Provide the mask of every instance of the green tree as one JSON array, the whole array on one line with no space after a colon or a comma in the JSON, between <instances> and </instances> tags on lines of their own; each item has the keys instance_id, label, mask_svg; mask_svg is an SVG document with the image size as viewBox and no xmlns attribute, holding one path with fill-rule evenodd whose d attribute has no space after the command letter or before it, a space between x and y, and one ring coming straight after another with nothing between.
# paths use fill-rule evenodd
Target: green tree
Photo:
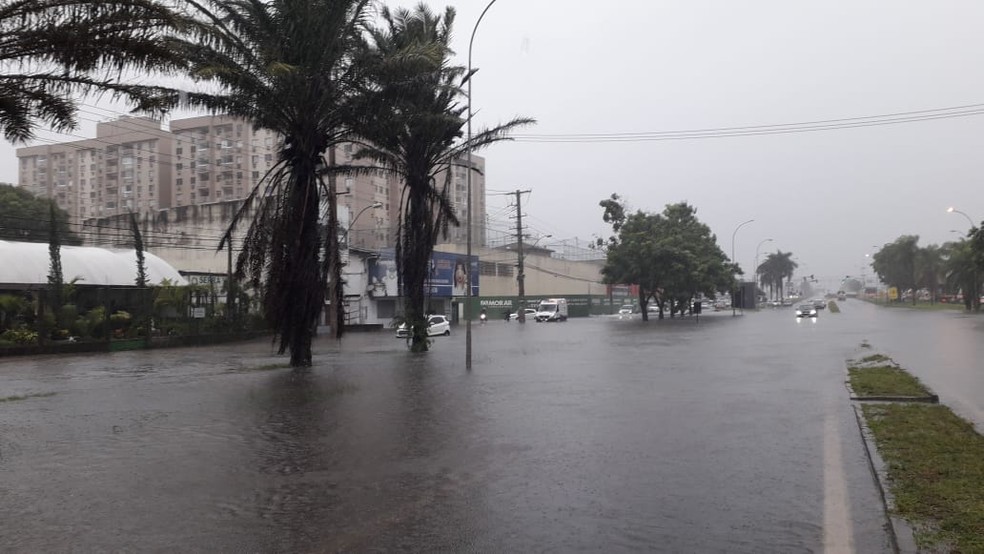
<instances>
[{"instance_id":1,"label":"green tree","mask_svg":"<svg viewBox=\"0 0 984 554\"><path fill-rule=\"evenodd\" d=\"M461 166L468 149L476 150L507 138L507 133L518 126L534 123L531 119L519 118L475 134L470 141L462 140L467 119L461 84L466 76L466 68L451 64L453 53L450 47L455 11L449 6L441 16L421 4L412 10L381 8L382 25L371 30L369 44L363 55L369 78L358 105L357 134L366 141L355 157L370 160L401 177L403 181L396 238L396 261L404 292L404 316L412 330L411 350L427 351L424 283L429 275L429 261L437 240L447 234L448 226L461 224L449 197L453 165Z\"/></svg>"},{"instance_id":2,"label":"green tree","mask_svg":"<svg viewBox=\"0 0 984 554\"><path fill-rule=\"evenodd\" d=\"M113 98L124 98L134 102L137 109L155 112L161 107L153 100L162 87L140 84L122 74L127 69L168 73L182 63L163 36L163 32L181 24L181 17L169 7L169 2L156 0L96 1L86 0L11 0L0 4L0 30L5 39L0 42L0 62L7 68L0 77L0 130L8 141L24 141L32 138L37 125L44 124L59 132L76 128L76 111L83 94L108 92Z\"/></svg>"},{"instance_id":3,"label":"green tree","mask_svg":"<svg viewBox=\"0 0 984 554\"><path fill-rule=\"evenodd\" d=\"M783 301L784 296L784 284L793 276L794 272L798 265L792 258L792 252L783 252L779 250L775 253L769 254L756 270L761 285L769 288L771 297L775 300Z\"/></svg>"},{"instance_id":4,"label":"green tree","mask_svg":"<svg viewBox=\"0 0 984 554\"><path fill-rule=\"evenodd\" d=\"M669 204L662 214L651 214L640 211L630 214L619 197L613 195L599 204L605 209L603 218L617 234L608 240L606 248L606 265L601 269L605 282L616 284L636 284L639 288L639 303L643 319L648 321L648 306L651 301L656 301L661 319L668 305L672 315L690 304L698 293L713 295L718 291L729 288L733 282L732 273L734 267L717 245L716 238L707 226L696 219L696 209L685 203Z\"/></svg>"},{"instance_id":5,"label":"green tree","mask_svg":"<svg viewBox=\"0 0 984 554\"><path fill-rule=\"evenodd\" d=\"M917 264L919 236L913 235L904 235L899 237L893 242L882 247L873 257L872 267L882 281L898 289L900 296L905 292L910 290L913 305L916 301L916 289L918 285Z\"/></svg>"},{"instance_id":6,"label":"green tree","mask_svg":"<svg viewBox=\"0 0 984 554\"><path fill-rule=\"evenodd\" d=\"M147 286L147 278L144 251L144 245L141 232L139 226L135 213L130 212L130 221L131 227L134 237L134 246L137 263L137 272L135 280L136 286L143 288Z\"/></svg>"},{"instance_id":7,"label":"green tree","mask_svg":"<svg viewBox=\"0 0 984 554\"><path fill-rule=\"evenodd\" d=\"M63 290L64 282L62 269L60 252L61 244L61 238L57 223L56 211L57 209L54 201L49 201L49 215L48 219L49 223L49 273L47 277L49 296L52 312L56 314L60 311L63 303Z\"/></svg>"},{"instance_id":8,"label":"green tree","mask_svg":"<svg viewBox=\"0 0 984 554\"><path fill-rule=\"evenodd\" d=\"M264 1L260 0L224 1L204 1L199 17L204 19L191 36L186 36L174 47L187 59L191 75L219 89L216 93L194 91L171 97L171 101L251 120L255 126L276 132L282 137L274 166L256 185L227 231L219 248L229 247L233 232L246 216L253 214L237 263L237 277L246 275L262 296L266 318L279 339L279 353L290 350L290 364L295 367L312 364L311 344L331 274L339 273L337 198L330 181L326 182L326 151L347 137L351 120L349 102L361 75L351 55L361 42L369 0ZM327 225L322 225L319 215L327 212Z\"/></svg>"},{"instance_id":9,"label":"green tree","mask_svg":"<svg viewBox=\"0 0 984 554\"><path fill-rule=\"evenodd\" d=\"M962 292L963 300L965 307L968 311L980 311L980 295L974 295L973 291L980 289L980 270L975 266L974 255L971 240L962 240L957 242L946 243L945 248L947 255L943 266L945 282L948 287Z\"/></svg>"},{"instance_id":10,"label":"green tree","mask_svg":"<svg viewBox=\"0 0 984 554\"><path fill-rule=\"evenodd\" d=\"M35 196L23 188L0 182L0 240L35 242L47 242L50 237L51 228L50 221L52 204L49 200ZM78 245L82 242L78 235L70 230L67 212L55 206L54 219L61 241L68 245Z\"/></svg>"},{"instance_id":11,"label":"green tree","mask_svg":"<svg viewBox=\"0 0 984 554\"><path fill-rule=\"evenodd\" d=\"M945 280L944 271L944 251L937 245L930 245L918 249L916 259L917 286L925 288L930 292L931 303L935 304L941 283Z\"/></svg>"}]
</instances>

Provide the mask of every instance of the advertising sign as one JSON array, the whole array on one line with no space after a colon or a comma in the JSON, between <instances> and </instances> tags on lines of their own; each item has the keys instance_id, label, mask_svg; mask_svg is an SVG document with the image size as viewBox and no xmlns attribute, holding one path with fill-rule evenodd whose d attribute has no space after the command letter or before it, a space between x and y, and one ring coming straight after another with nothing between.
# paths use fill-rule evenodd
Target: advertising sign
<instances>
[{"instance_id":1,"label":"advertising sign","mask_svg":"<svg viewBox=\"0 0 984 554\"><path fill-rule=\"evenodd\" d=\"M473 296L479 296L478 256L472 256L469 264L466 255L435 252L431 256L429 276L424 284L425 293L433 297L464 297L467 293L467 285L470 281ZM380 257L373 260L369 269L369 290L374 298L400 296L396 266L393 250L382 252Z\"/></svg>"}]
</instances>

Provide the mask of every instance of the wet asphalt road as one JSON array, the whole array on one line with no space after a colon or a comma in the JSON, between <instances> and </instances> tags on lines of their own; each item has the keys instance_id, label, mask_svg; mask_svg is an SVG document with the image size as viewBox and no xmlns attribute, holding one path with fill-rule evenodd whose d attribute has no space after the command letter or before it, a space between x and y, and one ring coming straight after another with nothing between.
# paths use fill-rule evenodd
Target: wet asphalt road
<instances>
[{"instance_id":1,"label":"wet asphalt road","mask_svg":"<svg viewBox=\"0 0 984 554\"><path fill-rule=\"evenodd\" d=\"M391 333L349 334L341 344L319 340L313 370L297 373L283 367L266 340L231 346L0 361L0 396L47 395L0 403L0 550L15 552L237 552L440 551L889 552L889 537L844 385L845 359L859 355L862 338L879 347L884 326L908 321L905 315L849 301L841 314L823 313L816 322L796 322L791 309L767 310L732 319L729 312L680 321L596 318L553 324L491 322L474 326L475 360L472 371L464 370L463 328L436 339L432 352L413 356ZM928 313L941 326L952 320Z\"/></svg>"}]
</instances>

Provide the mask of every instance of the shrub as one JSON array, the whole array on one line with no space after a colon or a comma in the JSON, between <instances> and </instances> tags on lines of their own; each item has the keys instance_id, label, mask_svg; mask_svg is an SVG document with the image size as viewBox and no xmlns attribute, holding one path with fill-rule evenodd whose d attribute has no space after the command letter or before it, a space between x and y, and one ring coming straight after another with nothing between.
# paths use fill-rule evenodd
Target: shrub
<instances>
[{"instance_id":1,"label":"shrub","mask_svg":"<svg viewBox=\"0 0 984 554\"><path fill-rule=\"evenodd\" d=\"M38 333L29 329L23 328L18 328L5 331L3 334L0 334L0 340L17 344L36 344L38 341Z\"/></svg>"}]
</instances>

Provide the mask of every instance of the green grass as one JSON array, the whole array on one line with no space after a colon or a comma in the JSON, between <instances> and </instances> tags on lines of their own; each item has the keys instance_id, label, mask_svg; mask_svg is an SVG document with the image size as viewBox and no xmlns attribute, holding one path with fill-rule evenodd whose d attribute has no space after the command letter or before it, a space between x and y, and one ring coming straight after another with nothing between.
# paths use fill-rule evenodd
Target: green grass
<instances>
[{"instance_id":1,"label":"green grass","mask_svg":"<svg viewBox=\"0 0 984 554\"><path fill-rule=\"evenodd\" d=\"M832 313L840 313L841 310L835 301L829 301L828 306L829 311Z\"/></svg>"},{"instance_id":2,"label":"green grass","mask_svg":"<svg viewBox=\"0 0 984 554\"><path fill-rule=\"evenodd\" d=\"M879 353L878 354L874 354L866 356L861 358L860 362L886 362L891 359L887 356Z\"/></svg>"},{"instance_id":3,"label":"green grass","mask_svg":"<svg viewBox=\"0 0 984 554\"><path fill-rule=\"evenodd\" d=\"M17 395L4 397L0 397L0 402L6 402L24 400L34 398L41 398L54 396L57 393L51 392L47 393L39 393L23 395Z\"/></svg>"},{"instance_id":4,"label":"green grass","mask_svg":"<svg viewBox=\"0 0 984 554\"><path fill-rule=\"evenodd\" d=\"M940 303L942 302L931 303L927 301L918 301L915 305L911 301L901 302L892 302L886 303L882 301L875 301L876 304L883 307L896 308L906 308L933 311L964 311L966 307L961 303Z\"/></svg>"},{"instance_id":5,"label":"green grass","mask_svg":"<svg viewBox=\"0 0 984 554\"><path fill-rule=\"evenodd\" d=\"M886 365L868 368L849 368L849 378L852 389L859 396L905 396L920 397L929 396L930 392L921 384L919 380L901 369Z\"/></svg>"},{"instance_id":6,"label":"green grass","mask_svg":"<svg viewBox=\"0 0 984 554\"><path fill-rule=\"evenodd\" d=\"M938 405L889 403L863 405L863 413L874 436L878 449L888 468L888 476L897 514L912 522L920 548L935 552L984 552L984 438L966 421L961 419L945 406Z\"/></svg>"}]
</instances>

